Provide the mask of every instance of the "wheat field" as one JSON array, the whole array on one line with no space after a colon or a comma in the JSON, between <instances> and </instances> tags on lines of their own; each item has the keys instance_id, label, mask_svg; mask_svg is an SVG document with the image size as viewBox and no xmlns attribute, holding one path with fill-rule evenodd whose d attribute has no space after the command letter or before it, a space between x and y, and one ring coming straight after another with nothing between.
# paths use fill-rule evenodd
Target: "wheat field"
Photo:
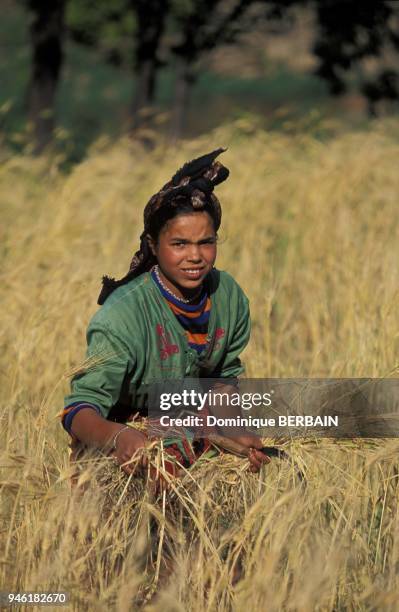
<instances>
[{"instance_id":1,"label":"wheat field","mask_svg":"<svg viewBox=\"0 0 399 612\"><path fill-rule=\"evenodd\" d=\"M36 159L22 155L4 159L0 171L1 223L1 440L0 591L66 591L71 595L67 610L228 611L279 611L396 610L399 597L399 440L299 441L284 444L293 463L273 462L258 475L248 473L246 460L227 455L200 464L158 496L137 479L129 480L105 459L93 459L79 479L88 486L83 496L70 492L68 438L58 418L71 375L84 360L86 326L94 311L103 273L118 278L125 273L142 231L142 210L147 201L185 161L219 146L229 146L222 160L231 170L230 178L218 190L223 209L217 266L232 273L250 298L253 327L250 344L243 355L247 377L397 377L399 339L398 282L399 241L398 192L399 122L385 119L362 132L339 131L325 143L304 132L288 134L262 132L249 122L239 121L172 148L161 142L151 152L128 140L95 143L87 157L68 174L60 172L57 157ZM306 487L297 480L294 466L300 466L306 477ZM162 448L150 460L162 463ZM233 580L239 564L241 580Z\"/></svg>"}]
</instances>

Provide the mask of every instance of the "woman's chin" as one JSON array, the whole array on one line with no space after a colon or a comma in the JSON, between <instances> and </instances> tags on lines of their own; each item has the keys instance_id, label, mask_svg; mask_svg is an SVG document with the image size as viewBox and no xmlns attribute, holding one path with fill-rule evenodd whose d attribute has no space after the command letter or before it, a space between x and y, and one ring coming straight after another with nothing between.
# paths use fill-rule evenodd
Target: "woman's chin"
<instances>
[{"instance_id":1,"label":"woman's chin","mask_svg":"<svg viewBox=\"0 0 399 612\"><path fill-rule=\"evenodd\" d=\"M186 298L190 298L198 292L201 287L203 283L204 277L200 277L202 278L196 280L190 279L182 279L177 285L180 291Z\"/></svg>"},{"instance_id":2,"label":"woman's chin","mask_svg":"<svg viewBox=\"0 0 399 612\"><path fill-rule=\"evenodd\" d=\"M202 281L195 281L197 282L191 281L187 281L180 284L179 285L180 290L184 292L193 293L194 293L199 290L202 284Z\"/></svg>"},{"instance_id":3,"label":"woman's chin","mask_svg":"<svg viewBox=\"0 0 399 612\"><path fill-rule=\"evenodd\" d=\"M188 272L182 271L180 275L180 276L182 280L185 284L189 284L191 286L200 285L202 282L206 274L206 270L198 270L200 271L192 272Z\"/></svg>"}]
</instances>

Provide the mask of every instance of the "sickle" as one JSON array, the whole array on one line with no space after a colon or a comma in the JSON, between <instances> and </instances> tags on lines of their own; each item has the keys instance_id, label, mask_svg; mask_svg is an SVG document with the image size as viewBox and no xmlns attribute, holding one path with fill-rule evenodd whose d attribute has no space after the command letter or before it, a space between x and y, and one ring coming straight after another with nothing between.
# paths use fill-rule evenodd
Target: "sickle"
<instances>
[{"instance_id":1,"label":"sickle","mask_svg":"<svg viewBox=\"0 0 399 612\"><path fill-rule=\"evenodd\" d=\"M226 450L230 453L237 456L248 458L252 449L245 446L235 440L213 433L207 436L213 445L224 450ZM269 457L276 457L285 460L290 460L290 456L283 450L276 447L265 446L257 450ZM296 474L301 483L307 483L303 472L296 466Z\"/></svg>"}]
</instances>

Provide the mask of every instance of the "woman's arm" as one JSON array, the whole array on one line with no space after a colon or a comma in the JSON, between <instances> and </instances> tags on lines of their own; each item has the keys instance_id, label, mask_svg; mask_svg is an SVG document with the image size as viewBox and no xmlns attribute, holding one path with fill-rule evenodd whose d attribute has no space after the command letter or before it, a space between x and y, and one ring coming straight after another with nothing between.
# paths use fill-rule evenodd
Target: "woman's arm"
<instances>
[{"instance_id":1,"label":"woman's arm","mask_svg":"<svg viewBox=\"0 0 399 612\"><path fill-rule=\"evenodd\" d=\"M108 421L101 416L94 410L89 408L82 409L74 416L71 427L71 431L80 441L89 446L102 449L111 446L113 438L119 429L123 427L121 424Z\"/></svg>"},{"instance_id":2,"label":"woman's arm","mask_svg":"<svg viewBox=\"0 0 399 612\"><path fill-rule=\"evenodd\" d=\"M66 408L61 416L64 428L81 442L91 447L103 449L107 452L111 449L114 438L120 429L125 430L117 438L114 454L117 462L121 465L130 460L135 453L146 445L148 437L133 428L124 429L126 425L109 421L107 417L112 407L118 400L125 377L135 368L135 358L132 347L129 348L123 338L116 334L109 325L96 321L96 314L89 326L87 334L88 349L86 355L87 359L95 359L92 363L73 377L71 385L71 392L65 399ZM130 474L136 463L123 467L125 472Z\"/></svg>"},{"instance_id":3,"label":"woman's arm","mask_svg":"<svg viewBox=\"0 0 399 612\"><path fill-rule=\"evenodd\" d=\"M71 427L72 433L82 442L89 446L104 449L111 449L113 439L117 432L127 426L108 421L101 416L94 410L90 408L83 408L74 416ZM123 431L117 438L116 447L113 454L117 461L128 475L134 471L135 464L123 465L131 460L134 455L147 444L147 437L141 432L130 428ZM145 466L146 464L145 457L141 459L140 465Z\"/></svg>"}]
</instances>

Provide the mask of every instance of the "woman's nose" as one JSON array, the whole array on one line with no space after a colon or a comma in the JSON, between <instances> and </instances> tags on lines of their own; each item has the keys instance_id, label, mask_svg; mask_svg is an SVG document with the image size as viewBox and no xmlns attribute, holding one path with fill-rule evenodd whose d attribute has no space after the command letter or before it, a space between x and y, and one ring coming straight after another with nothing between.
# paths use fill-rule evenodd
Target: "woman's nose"
<instances>
[{"instance_id":1,"label":"woman's nose","mask_svg":"<svg viewBox=\"0 0 399 612\"><path fill-rule=\"evenodd\" d=\"M201 255L200 250L198 245L192 245L191 244L190 249L188 256L188 259L191 261L200 261L201 259Z\"/></svg>"}]
</instances>

